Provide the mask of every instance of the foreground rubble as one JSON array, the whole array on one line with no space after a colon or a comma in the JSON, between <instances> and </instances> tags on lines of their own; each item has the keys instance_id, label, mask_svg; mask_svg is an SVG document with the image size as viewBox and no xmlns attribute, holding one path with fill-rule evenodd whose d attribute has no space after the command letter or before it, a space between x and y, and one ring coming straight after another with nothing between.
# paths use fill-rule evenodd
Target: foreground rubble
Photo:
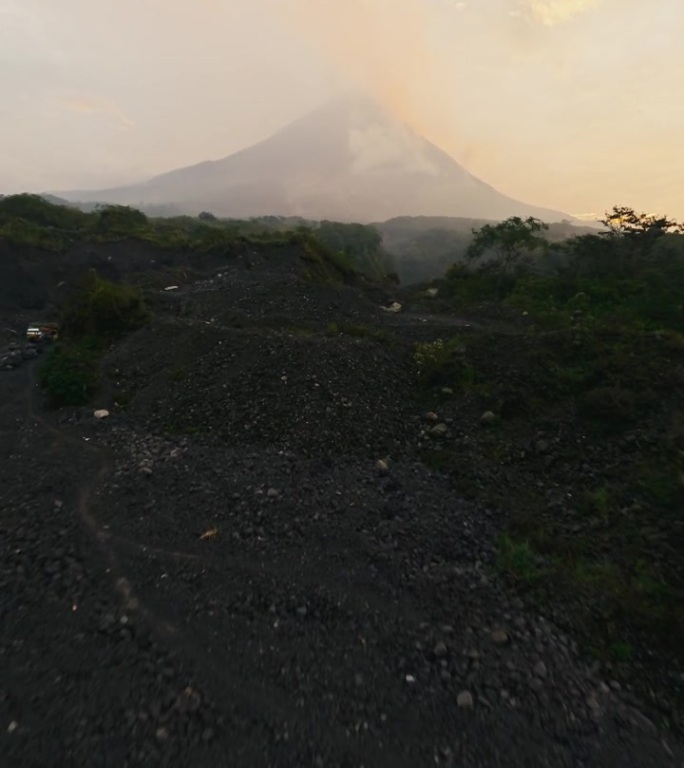
<instances>
[{"instance_id":1,"label":"foreground rubble","mask_svg":"<svg viewBox=\"0 0 684 768\"><path fill-rule=\"evenodd\" d=\"M0 378L1 505L0 752L11 766L382 766L659 767L684 765L684 752L674 735L664 734L636 694L591 661L575 638L512 592L496 572L494 542L502 521L482 503L464 500L445 476L419 460L422 442L451 439L455 419L444 422L415 398L410 346L388 342L377 330L414 332L410 315L385 315L378 301L355 296L345 331L334 311L346 292L302 282L290 270L267 272L250 269L180 291L184 310L163 316L119 346L105 361L110 395L87 409L45 413L36 384L36 365L26 365ZM424 335L427 323L415 320L415 334ZM241 322L229 314L239 303Z\"/></svg>"}]
</instances>

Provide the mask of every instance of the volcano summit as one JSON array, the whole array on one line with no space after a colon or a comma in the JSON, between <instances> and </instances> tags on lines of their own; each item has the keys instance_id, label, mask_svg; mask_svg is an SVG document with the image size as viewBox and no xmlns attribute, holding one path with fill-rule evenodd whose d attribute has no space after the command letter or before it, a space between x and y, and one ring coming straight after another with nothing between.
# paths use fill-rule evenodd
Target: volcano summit
<instances>
[{"instance_id":1,"label":"volcano summit","mask_svg":"<svg viewBox=\"0 0 684 768\"><path fill-rule=\"evenodd\" d=\"M363 99L348 99L330 103L285 127L267 139L224 158L174 170L138 184L103 190L61 192L60 196L74 202L88 203L97 202L132 205L145 210L164 208L164 212L196 214L206 209L221 216L237 218L264 215L300 216L311 219L369 222L400 216L453 216L496 220L514 216L534 216L550 222L570 217L563 213L523 203L506 196L466 171L449 155L374 104Z\"/></svg>"}]
</instances>

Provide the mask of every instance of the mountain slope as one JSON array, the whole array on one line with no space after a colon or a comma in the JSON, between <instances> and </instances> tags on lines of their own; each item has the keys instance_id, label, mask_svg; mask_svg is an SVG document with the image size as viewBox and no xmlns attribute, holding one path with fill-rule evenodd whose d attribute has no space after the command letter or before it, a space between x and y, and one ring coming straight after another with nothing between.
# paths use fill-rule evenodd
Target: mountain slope
<instances>
[{"instance_id":1,"label":"mountain slope","mask_svg":"<svg viewBox=\"0 0 684 768\"><path fill-rule=\"evenodd\" d=\"M221 216L244 217L271 214L368 222L403 215L457 216L498 220L512 215L535 216L551 222L569 217L565 214L519 202L504 195L467 172L447 154L382 111L378 106L358 99L329 104L287 126L269 138L220 160L204 162L166 173L139 184L105 190L58 193L71 201L86 202L98 201L143 207L171 206L181 211L194 214L207 209Z\"/></svg>"}]
</instances>

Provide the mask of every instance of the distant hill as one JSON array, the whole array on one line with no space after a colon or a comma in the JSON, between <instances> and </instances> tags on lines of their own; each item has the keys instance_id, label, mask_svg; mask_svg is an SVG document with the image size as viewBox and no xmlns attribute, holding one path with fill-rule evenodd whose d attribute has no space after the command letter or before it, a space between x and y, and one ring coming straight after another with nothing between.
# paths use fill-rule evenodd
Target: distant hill
<instances>
[{"instance_id":1,"label":"distant hill","mask_svg":"<svg viewBox=\"0 0 684 768\"><path fill-rule=\"evenodd\" d=\"M449 155L365 99L346 99L323 107L283 128L270 138L220 160L204 162L160 175L140 184L103 190L79 190L54 194L77 203L103 202L136 206L152 215L196 214L206 210L217 215L238 218L267 215L299 216L304 218L362 222L380 221L397 216L452 216L500 220L513 215L534 216L549 222L570 218L567 214L514 200L470 174Z\"/></svg>"}]
</instances>

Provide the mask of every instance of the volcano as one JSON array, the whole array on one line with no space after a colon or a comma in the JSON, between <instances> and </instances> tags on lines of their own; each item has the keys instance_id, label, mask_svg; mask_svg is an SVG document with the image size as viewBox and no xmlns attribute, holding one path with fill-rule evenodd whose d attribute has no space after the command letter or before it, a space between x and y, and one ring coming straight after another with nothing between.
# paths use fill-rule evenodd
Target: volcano
<instances>
[{"instance_id":1,"label":"volcano","mask_svg":"<svg viewBox=\"0 0 684 768\"><path fill-rule=\"evenodd\" d=\"M60 196L72 202L131 205L148 211L162 208L179 213L195 214L207 210L219 216L238 218L266 215L297 216L309 219L328 219L363 222L379 221L398 216L450 216L498 220L513 216L533 216L549 222L572 218L566 214L524 203L506 196L468 172L449 155L368 100L356 98L333 102L286 126L267 139L224 158L174 170L138 184L104 190L60 192Z\"/></svg>"}]
</instances>

